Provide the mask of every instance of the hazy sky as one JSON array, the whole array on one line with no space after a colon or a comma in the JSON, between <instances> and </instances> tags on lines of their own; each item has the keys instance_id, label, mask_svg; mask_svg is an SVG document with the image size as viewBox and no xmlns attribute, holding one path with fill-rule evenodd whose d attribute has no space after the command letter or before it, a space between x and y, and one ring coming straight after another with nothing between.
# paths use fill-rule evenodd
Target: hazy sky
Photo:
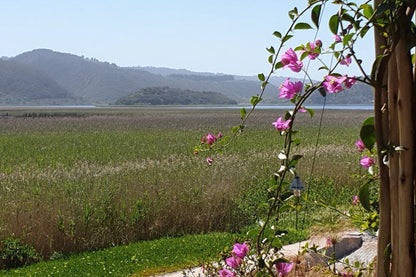
<instances>
[{"instance_id":1,"label":"hazy sky","mask_svg":"<svg viewBox=\"0 0 416 277\"><path fill-rule=\"evenodd\" d=\"M14 56L23 52L39 48L45 48L95 58L122 66L151 66L177 68L184 68L195 71L215 72L244 75L252 75L269 70L266 47L277 44L278 40L272 36L274 30L283 30L290 22L286 12L295 6L304 7L306 0L187 0L40 0L3 0L0 5L2 12L0 23L1 42L0 47L0 56ZM368 60L373 57L373 48L368 41L359 48ZM314 32L299 31L297 36L302 43L313 40ZM332 35L320 30L317 37L332 40ZM289 71L282 71L281 76L292 75ZM369 69L371 64L365 59L365 66ZM359 74L357 70L350 69L351 73ZM327 14L333 13L328 7ZM313 72L314 77L319 76Z\"/></svg>"}]
</instances>

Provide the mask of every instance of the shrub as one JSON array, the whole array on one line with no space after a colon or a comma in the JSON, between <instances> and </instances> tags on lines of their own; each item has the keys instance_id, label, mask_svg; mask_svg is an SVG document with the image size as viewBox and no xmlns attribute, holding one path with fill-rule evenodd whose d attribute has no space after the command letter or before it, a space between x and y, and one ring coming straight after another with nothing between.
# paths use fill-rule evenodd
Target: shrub
<instances>
[{"instance_id":1,"label":"shrub","mask_svg":"<svg viewBox=\"0 0 416 277\"><path fill-rule=\"evenodd\" d=\"M15 238L13 236L3 239L0 254L0 258L1 260L0 265L6 269L19 267L33 263L39 260L39 256L33 247L30 246L21 242L20 238Z\"/></svg>"}]
</instances>

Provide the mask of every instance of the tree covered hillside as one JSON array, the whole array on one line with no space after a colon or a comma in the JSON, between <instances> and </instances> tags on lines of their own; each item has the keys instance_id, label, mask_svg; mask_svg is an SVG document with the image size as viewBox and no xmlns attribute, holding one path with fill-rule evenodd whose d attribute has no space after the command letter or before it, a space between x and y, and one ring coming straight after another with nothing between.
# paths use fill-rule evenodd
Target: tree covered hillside
<instances>
[{"instance_id":1,"label":"tree covered hillside","mask_svg":"<svg viewBox=\"0 0 416 277\"><path fill-rule=\"evenodd\" d=\"M67 90L63 88L54 80L44 73L39 71L34 68L22 65L12 60L0 60L0 103L5 104L59 104L76 103L80 101Z\"/></svg>"},{"instance_id":2,"label":"tree covered hillside","mask_svg":"<svg viewBox=\"0 0 416 277\"><path fill-rule=\"evenodd\" d=\"M184 90L176 88L164 87L151 87L141 89L135 93L126 96L119 99L115 104L120 105L184 105L201 105L205 104L220 105L230 105L237 104L237 102L217 92Z\"/></svg>"}]
</instances>

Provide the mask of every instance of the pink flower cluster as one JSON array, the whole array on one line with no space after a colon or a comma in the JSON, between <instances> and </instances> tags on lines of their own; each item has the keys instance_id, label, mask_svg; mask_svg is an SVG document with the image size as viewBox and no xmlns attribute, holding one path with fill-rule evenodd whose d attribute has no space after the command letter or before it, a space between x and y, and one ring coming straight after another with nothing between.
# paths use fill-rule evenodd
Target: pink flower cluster
<instances>
[{"instance_id":1,"label":"pink flower cluster","mask_svg":"<svg viewBox=\"0 0 416 277\"><path fill-rule=\"evenodd\" d=\"M280 117L274 122L272 122L272 124L276 129L276 130L280 132L280 131L287 130L290 126L291 119L289 119L285 121L282 120L282 117Z\"/></svg>"},{"instance_id":2,"label":"pink flower cluster","mask_svg":"<svg viewBox=\"0 0 416 277\"><path fill-rule=\"evenodd\" d=\"M340 36L339 35L335 35L334 38L335 42L341 42L342 40Z\"/></svg>"},{"instance_id":3,"label":"pink flower cluster","mask_svg":"<svg viewBox=\"0 0 416 277\"><path fill-rule=\"evenodd\" d=\"M351 64L352 60L350 56L348 55L345 57L341 58L340 63L342 65L350 66L349 65Z\"/></svg>"},{"instance_id":4,"label":"pink flower cluster","mask_svg":"<svg viewBox=\"0 0 416 277\"><path fill-rule=\"evenodd\" d=\"M322 42L319 40L318 39L315 43L309 42L307 43L305 49L301 51L302 55L305 51L306 52L308 53L308 58L312 60L315 60L319 55L320 54L316 52L315 49L319 48L322 46Z\"/></svg>"},{"instance_id":5,"label":"pink flower cluster","mask_svg":"<svg viewBox=\"0 0 416 277\"><path fill-rule=\"evenodd\" d=\"M237 268L242 264L243 260L247 255L249 253L249 249L245 242L243 244L239 244L239 243L234 244L232 252L232 256L226 259L226 264L233 269ZM223 269L219 271L220 276L225 277L229 277L236 276L236 273L228 269Z\"/></svg>"},{"instance_id":6,"label":"pink flower cluster","mask_svg":"<svg viewBox=\"0 0 416 277\"><path fill-rule=\"evenodd\" d=\"M327 75L323 83L323 86L328 93L334 93L342 91L344 89L342 85L344 84L346 88L351 88L353 84L357 82L355 78L356 77L349 77L346 75L339 77L334 76L330 75Z\"/></svg>"},{"instance_id":7,"label":"pink flower cluster","mask_svg":"<svg viewBox=\"0 0 416 277\"><path fill-rule=\"evenodd\" d=\"M282 98L291 99L298 93L302 90L303 85L301 81L296 82L292 82L291 83L290 78L287 78L284 83L280 86L279 91L280 89L279 97Z\"/></svg>"},{"instance_id":8,"label":"pink flower cluster","mask_svg":"<svg viewBox=\"0 0 416 277\"><path fill-rule=\"evenodd\" d=\"M365 146L362 140L360 139L361 140L357 140L355 144L355 147L356 145L358 151L361 152L365 149Z\"/></svg>"},{"instance_id":9,"label":"pink flower cluster","mask_svg":"<svg viewBox=\"0 0 416 277\"><path fill-rule=\"evenodd\" d=\"M222 137L222 133L220 131L217 136L214 135L210 133L205 136L201 139L201 142L202 144L207 143L208 145L212 145L216 140Z\"/></svg>"},{"instance_id":10,"label":"pink flower cluster","mask_svg":"<svg viewBox=\"0 0 416 277\"><path fill-rule=\"evenodd\" d=\"M361 158L360 163L364 168L368 169L375 164L375 159L367 156L368 155L365 155ZM361 139L356 141L355 146L356 146L358 151L361 152L363 152L366 147L365 146L362 140Z\"/></svg>"},{"instance_id":11,"label":"pink flower cluster","mask_svg":"<svg viewBox=\"0 0 416 277\"><path fill-rule=\"evenodd\" d=\"M375 159L372 158L367 156L366 154L365 156L361 158L360 163L363 167L368 169L369 168L373 165L375 164Z\"/></svg>"},{"instance_id":12,"label":"pink flower cluster","mask_svg":"<svg viewBox=\"0 0 416 277\"><path fill-rule=\"evenodd\" d=\"M353 197L352 204L355 205L359 204L360 203L359 196L355 195Z\"/></svg>"},{"instance_id":13,"label":"pink flower cluster","mask_svg":"<svg viewBox=\"0 0 416 277\"><path fill-rule=\"evenodd\" d=\"M290 48L282 55L281 62L284 68L288 68L292 70L294 72L300 72L303 66L303 63L299 60L295 51L291 48Z\"/></svg>"}]
</instances>

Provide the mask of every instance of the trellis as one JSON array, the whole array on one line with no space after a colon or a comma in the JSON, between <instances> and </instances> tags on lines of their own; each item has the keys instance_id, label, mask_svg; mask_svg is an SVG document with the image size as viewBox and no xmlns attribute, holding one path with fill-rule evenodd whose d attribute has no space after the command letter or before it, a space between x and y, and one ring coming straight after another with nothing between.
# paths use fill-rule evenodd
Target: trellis
<instances>
[{"instance_id":1,"label":"trellis","mask_svg":"<svg viewBox=\"0 0 416 277\"><path fill-rule=\"evenodd\" d=\"M375 48L377 59L373 69L375 81L375 120L376 140L378 148L380 175L380 225L378 246L377 277L392 276L415 276L414 211L415 203L414 199L415 169L415 150L414 152L416 116L414 107L416 103L415 92L416 72L413 65L410 50L415 45L411 40L414 35L412 19L416 5L415 1L403 1L401 6L395 1L387 1L375 0L373 4L375 12L383 4L395 4L397 9L392 15L392 21L386 37L380 34L379 30L375 29Z\"/></svg>"}]
</instances>

